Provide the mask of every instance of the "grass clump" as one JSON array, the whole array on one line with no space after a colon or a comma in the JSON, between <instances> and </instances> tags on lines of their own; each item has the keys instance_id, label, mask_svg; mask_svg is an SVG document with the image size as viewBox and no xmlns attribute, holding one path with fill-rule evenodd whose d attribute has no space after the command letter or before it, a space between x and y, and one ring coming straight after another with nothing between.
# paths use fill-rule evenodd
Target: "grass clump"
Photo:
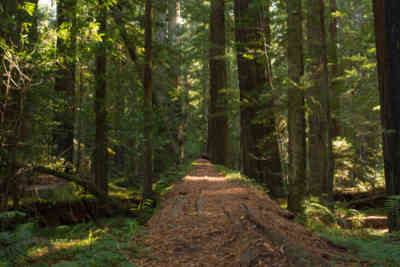
<instances>
[{"instance_id":1,"label":"grass clump","mask_svg":"<svg viewBox=\"0 0 400 267\"><path fill-rule=\"evenodd\" d=\"M249 178L244 175L239 171L230 169L222 165L216 165L215 163L214 167L215 165L216 170L224 176L226 180L232 183L244 186L252 186L257 188L268 193L268 188L264 185L258 182L254 179Z\"/></svg>"},{"instance_id":2,"label":"grass clump","mask_svg":"<svg viewBox=\"0 0 400 267\"><path fill-rule=\"evenodd\" d=\"M55 266L59 267L72 266L135 266L134 260L149 252L147 248L142 248L137 244L136 239L138 235L142 230L139 224L135 219L124 217L117 217L109 219L104 219L99 221L71 226L60 226L53 228L46 228L41 230L36 236L39 244L30 249L25 261L30 266Z\"/></svg>"}]
</instances>

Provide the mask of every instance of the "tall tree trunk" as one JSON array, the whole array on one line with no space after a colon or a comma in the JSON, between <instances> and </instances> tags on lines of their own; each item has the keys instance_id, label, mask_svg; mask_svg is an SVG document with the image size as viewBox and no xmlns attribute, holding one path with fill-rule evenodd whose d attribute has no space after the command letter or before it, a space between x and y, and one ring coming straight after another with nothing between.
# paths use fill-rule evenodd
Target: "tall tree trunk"
<instances>
[{"instance_id":1,"label":"tall tree trunk","mask_svg":"<svg viewBox=\"0 0 400 267\"><path fill-rule=\"evenodd\" d=\"M55 118L59 125L55 130L54 135L54 140L57 145L56 154L63 157L69 164L73 164L73 159L74 117L75 79L76 57L76 0L57 0L57 26L59 31L67 29L70 35L67 39L63 37L58 36L57 41L57 46L58 60L60 64L55 81L55 90L61 94L64 99L63 99L60 110L56 111Z\"/></svg>"},{"instance_id":2,"label":"tall tree trunk","mask_svg":"<svg viewBox=\"0 0 400 267\"><path fill-rule=\"evenodd\" d=\"M209 52L210 60L209 64L210 68L210 92L208 134L208 153L212 161L217 164L226 165L228 164L228 140L229 136L228 131L227 101L225 92L227 85L226 55L225 32L225 4L224 0L212 0L211 3L210 30L210 48Z\"/></svg>"},{"instance_id":3,"label":"tall tree trunk","mask_svg":"<svg viewBox=\"0 0 400 267\"><path fill-rule=\"evenodd\" d=\"M281 167L278 143L275 129L274 102L272 98L261 101L261 95L271 92L270 81L267 80L266 69L268 64L264 54L259 52L264 50L264 40L265 36L264 17L260 14L260 10L265 10L264 3L260 3L255 0L235 0L234 10L235 12L235 33L238 44L237 49L237 54L241 107L241 146L242 168L245 175L265 184L269 187L271 196L277 197L282 195L282 184Z\"/></svg>"},{"instance_id":4,"label":"tall tree trunk","mask_svg":"<svg viewBox=\"0 0 400 267\"><path fill-rule=\"evenodd\" d=\"M383 135L384 165L385 170L386 192L388 196L400 196L400 117L397 115L400 114L400 91L399 87L400 83L400 46L399 48L400 36L400 2L396 0L388 0L384 1L378 0L373 0L375 20L375 26L378 68L379 86ZM400 222L397 207L396 210L392 210L388 212L388 226L390 231L400 231Z\"/></svg>"},{"instance_id":5,"label":"tall tree trunk","mask_svg":"<svg viewBox=\"0 0 400 267\"><path fill-rule=\"evenodd\" d=\"M106 24L107 10L104 0L98 0L99 12L97 19L100 25L99 30L99 34L102 35L102 40L98 47L96 59L96 71L95 75L96 79L95 105L96 123L96 134L95 138L96 142L95 153L95 183L98 189L106 193L108 192L107 169L107 132L106 120L107 116L106 103L106 76L107 52L105 40L106 40Z\"/></svg>"},{"instance_id":6,"label":"tall tree trunk","mask_svg":"<svg viewBox=\"0 0 400 267\"><path fill-rule=\"evenodd\" d=\"M174 53L169 57L171 88L177 92L179 96L178 100L174 104L179 121L177 128L176 136L178 148L177 163L182 163L184 159L184 136L185 116L183 108L185 103L185 93L183 89L182 82L181 71L180 48L179 27L178 21L180 18L180 0L169 0L168 7L168 37L171 49Z\"/></svg>"},{"instance_id":7,"label":"tall tree trunk","mask_svg":"<svg viewBox=\"0 0 400 267\"><path fill-rule=\"evenodd\" d=\"M145 5L145 55L144 78L144 126L145 148L145 174L143 190L143 198L151 198L153 194L152 188L153 162L153 143L152 145L153 137L153 117L152 94L152 0L146 0Z\"/></svg>"},{"instance_id":8,"label":"tall tree trunk","mask_svg":"<svg viewBox=\"0 0 400 267\"><path fill-rule=\"evenodd\" d=\"M338 24L337 5L336 0L329 0L329 9L330 13L329 32L328 55L330 68L329 75L330 77L329 82L331 95L332 111L332 137L340 136L341 132L340 119L340 83L338 79L340 75L339 71L338 48L337 50L338 40Z\"/></svg>"},{"instance_id":9,"label":"tall tree trunk","mask_svg":"<svg viewBox=\"0 0 400 267\"><path fill-rule=\"evenodd\" d=\"M309 129L310 173L310 178L309 185L311 194L329 199L332 192L333 181L332 174L332 146L330 113L328 72L327 65L327 56L326 37L324 17L324 4L323 0L309 0L308 27L309 53L311 60L310 73L311 71L311 86L308 93L308 104L311 110L309 117Z\"/></svg>"},{"instance_id":10,"label":"tall tree trunk","mask_svg":"<svg viewBox=\"0 0 400 267\"><path fill-rule=\"evenodd\" d=\"M289 116L288 120L289 136L289 184L288 209L293 212L298 213L303 212L303 205L305 194L306 172L306 142L305 103L305 96L301 84L301 79L304 74L303 43L302 16L302 0L289 0L287 8L288 16L287 22L288 28L288 73L290 80L288 92L289 102Z\"/></svg>"}]
</instances>

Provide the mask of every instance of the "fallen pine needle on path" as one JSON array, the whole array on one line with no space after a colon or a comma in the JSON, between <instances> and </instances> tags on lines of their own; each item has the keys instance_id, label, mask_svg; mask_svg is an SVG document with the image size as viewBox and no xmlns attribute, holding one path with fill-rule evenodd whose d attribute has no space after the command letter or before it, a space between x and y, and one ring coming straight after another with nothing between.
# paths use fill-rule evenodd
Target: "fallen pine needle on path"
<instances>
[{"instance_id":1,"label":"fallen pine needle on path","mask_svg":"<svg viewBox=\"0 0 400 267\"><path fill-rule=\"evenodd\" d=\"M218 172L210 162L204 159L197 159L194 164L192 171L166 195L161 207L145 226L148 232L141 242L143 246L152 248L148 256L144 255L135 263L141 266L187 266L325 266L347 266L339 264L334 265L330 262L337 256L346 253L293 221L294 215L282 208L262 191L252 186L247 186L231 182Z\"/></svg>"}]
</instances>

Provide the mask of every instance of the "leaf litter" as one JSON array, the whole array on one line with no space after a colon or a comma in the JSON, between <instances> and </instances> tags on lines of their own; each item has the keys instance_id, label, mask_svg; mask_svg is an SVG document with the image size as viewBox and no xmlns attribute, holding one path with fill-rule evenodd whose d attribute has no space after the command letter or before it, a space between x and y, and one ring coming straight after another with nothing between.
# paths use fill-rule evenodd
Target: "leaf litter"
<instances>
[{"instance_id":1,"label":"leaf litter","mask_svg":"<svg viewBox=\"0 0 400 267\"><path fill-rule=\"evenodd\" d=\"M208 160L198 158L192 171L166 195L161 207L146 225L147 233L139 242L152 250L136 260L136 264L147 267L156 266L186 266L301 266L348 266L349 262L345 263L338 263L337 258L346 256L347 252L311 232L293 221L294 216L269 198L267 194L252 186L246 186L230 182L220 174Z\"/></svg>"}]
</instances>

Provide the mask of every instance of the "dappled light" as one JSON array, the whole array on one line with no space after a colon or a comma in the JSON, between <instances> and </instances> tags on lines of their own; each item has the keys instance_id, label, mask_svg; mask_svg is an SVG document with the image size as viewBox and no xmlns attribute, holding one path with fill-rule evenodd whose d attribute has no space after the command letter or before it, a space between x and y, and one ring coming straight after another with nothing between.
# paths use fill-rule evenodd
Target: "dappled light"
<instances>
[{"instance_id":1,"label":"dappled light","mask_svg":"<svg viewBox=\"0 0 400 267\"><path fill-rule=\"evenodd\" d=\"M0 266L67 267L173 267L206 266L219 267L310 266L314 267L375 266L400 266L400 134L400 45L400 0L233 0L25 0L0 0Z\"/></svg>"}]
</instances>

